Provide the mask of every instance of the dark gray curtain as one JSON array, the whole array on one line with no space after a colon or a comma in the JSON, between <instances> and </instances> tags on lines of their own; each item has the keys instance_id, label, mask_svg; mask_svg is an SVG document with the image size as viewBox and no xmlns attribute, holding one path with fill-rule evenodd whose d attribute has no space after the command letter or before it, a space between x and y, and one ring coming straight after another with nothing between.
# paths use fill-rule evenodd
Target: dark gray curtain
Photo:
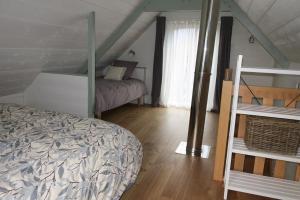
<instances>
[{"instance_id":1,"label":"dark gray curtain","mask_svg":"<svg viewBox=\"0 0 300 200\"><path fill-rule=\"evenodd\" d=\"M217 112L221 111L220 110L220 106L222 89L225 72L226 69L229 68L230 60L231 43L232 31L233 21L233 17L221 17L220 38L219 44L218 61L215 92L214 103L214 107L212 111Z\"/></svg>"},{"instance_id":2,"label":"dark gray curtain","mask_svg":"<svg viewBox=\"0 0 300 200\"><path fill-rule=\"evenodd\" d=\"M165 34L166 18L167 17L162 17L158 16L156 20L156 35L155 48L154 57L153 72L152 91L152 106L156 107L159 106L159 101L161 89L162 77L163 57L163 50Z\"/></svg>"}]
</instances>

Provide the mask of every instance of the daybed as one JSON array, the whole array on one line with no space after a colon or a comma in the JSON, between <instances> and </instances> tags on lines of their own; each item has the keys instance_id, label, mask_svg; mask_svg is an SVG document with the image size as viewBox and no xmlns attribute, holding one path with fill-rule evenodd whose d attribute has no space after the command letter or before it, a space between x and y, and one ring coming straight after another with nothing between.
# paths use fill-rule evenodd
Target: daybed
<instances>
[{"instance_id":1,"label":"daybed","mask_svg":"<svg viewBox=\"0 0 300 200\"><path fill-rule=\"evenodd\" d=\"M113 80L105 79L102 73L96 80L96 102L95 113L97 117L101 117L101 113L108 110L115 108L138 99L139 103L143 103L143 98L145 94L146 96L147 90L145 84L143 81L131 77L133 72L136 68L137 62L124 61L120 60L117 60L112 63L112 65L128 68L127 69L124 76L122 80ZM144 72L144 80L145 78L145 70ZM144 70L146 68L139 68Z\"/></svg>"}]
</instances>

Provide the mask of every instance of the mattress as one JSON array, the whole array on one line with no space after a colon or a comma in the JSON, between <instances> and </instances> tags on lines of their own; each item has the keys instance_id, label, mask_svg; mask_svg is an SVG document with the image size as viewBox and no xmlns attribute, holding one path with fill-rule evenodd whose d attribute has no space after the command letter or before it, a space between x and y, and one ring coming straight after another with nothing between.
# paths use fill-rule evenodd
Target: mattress
<instances>
[{"instance_id":1,"label":"mattress","mask_svg":"<svg viewBox=\"0 0 300 200\"><path fill-rule=\"evenodd\" d=\"M127 130L117 125L96 119L79 118L73 115L54 112L40 111L34 108L9 104L0 104L0 199L75 199L95 199L112 200L119 199L124 191L134 183L140 169L142 160L142 146L136 137Z\"/></svg>"},{"instance_id":2,"label":"mattress","mask_svg":"<svg viewBox=\"0 0 300 200\"><path fill-rule=\"evenodd\" d=\"M141 81L136 79L132 79L117 81L119 80L108 80L101 78L97 78L96 81L96 114L115 108L130 102L139 98L145 95L147 91L146 90L145 84Z\"/></svg>"}]
</instances>

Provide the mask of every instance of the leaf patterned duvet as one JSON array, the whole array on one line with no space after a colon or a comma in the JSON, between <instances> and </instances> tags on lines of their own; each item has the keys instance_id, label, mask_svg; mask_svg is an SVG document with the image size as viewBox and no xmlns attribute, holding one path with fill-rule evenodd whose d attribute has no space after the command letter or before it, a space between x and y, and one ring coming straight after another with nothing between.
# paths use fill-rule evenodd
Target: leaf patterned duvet
<instances>
[{"instance_id":1,"label":"leaf patterned duvet","mask_svg":"<svg viewBox=\"0 0 300 200\"><path fill-rule=\"evenodd\" d=\"M142 147L140 143L134 135L125 129L114 124L95 119L89 119L79 118L73 115L54 112L40 111L34 108L9 104L0 104L0 199L10 200L11 199L22 199L26 200L41 199L58 199L83 200L87 199L112 200L119 199L124 191L130 187L134 182L140 169L142 158Z\"/></svg>"}]
</instances>

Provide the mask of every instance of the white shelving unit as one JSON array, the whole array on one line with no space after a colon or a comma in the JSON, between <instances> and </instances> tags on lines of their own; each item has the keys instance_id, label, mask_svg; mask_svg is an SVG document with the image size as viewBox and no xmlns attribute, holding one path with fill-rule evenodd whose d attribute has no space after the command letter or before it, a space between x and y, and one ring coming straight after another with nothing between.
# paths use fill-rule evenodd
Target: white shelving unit
<instances>
[{"instance_id":1,"label":"white shelving unit","mask_svg":"<svg viewBox=\"0 0 300 200\"><path fill-rule=\"evenodd\" d=\"M246 173L234 171L230 171L230 181L228 187L228 189L246 193L254 194L271 198L279 199L290 200L300 199L300 192L299 188L300 186L300 182L290 181L282 179L275 178Z\"/></svg>"},{"instance_id":2,"label":"white shelving unit","mask_svg":"<svg viewBox=\"0 0 300 200\"><path fill-rule=\"evenodd\" d=\"M300 109L287 108L267 106L247 104L238 104L239 90L239 86L241 73L256 73L300 76L300 71L294 70L288 70L267 68L247 67L242 67L242 62L243 56L240 55L238 58L235 81L232 105L232 109L230 125L228 146L226 163L225 174L225 184L224 199L226 200L229 190L248 193L263 196L277 199L292 200L300 200L300 182L275 178L235 171L231 169L232 154L235 153L266 158L291 162L300 163L300 148L298 151L297 155L292 156L253 150L248 149L242 139L236 138L234 137L236 118L237 114L251 115L287 119L296 120L300 120Z\"/></svg>"},{"instance_id":3,"label":"white shelving unit","mask_svg":"<svg viewBox=\"0 0 300 200\"><path fill-rule=\"evenodd\" d=\"M268 117L277 118L287 119L296 120L300 120L300 109L291 108L279 107L266 106L249 104L238 104L237 109L237 114L251 115Z\"/></svg>"},{"instance_id":4,"label":"white shelving unit","mask_svg":"<svg viewBox=\"0 0 300 200\"><path fill-rule=\"evenodd\" d=\"M265 68L249 67L243 67L245 68L241 68L241 72L256 73L270 74L287 75L296 75L300 76L300 71L298 70L290 70L274 68Z\"/></svg>"},{"instance_id":5,"label":"white shelving unit","mask_svg":"<svg viewBox=\"0 0 300 200\"><path fill-rule=\"evenodd\" d=\"M243 139L239 138L235 138L233 139L233 143L232 152L234 153L247 155L254 156L262 157L277 160L282 160L290 162L300 163L300 149L298 149L298 153L295 155L285 155L273 153L265 152L261 151L251 150L247 148Z\"/></svg>"}]
</instances>

